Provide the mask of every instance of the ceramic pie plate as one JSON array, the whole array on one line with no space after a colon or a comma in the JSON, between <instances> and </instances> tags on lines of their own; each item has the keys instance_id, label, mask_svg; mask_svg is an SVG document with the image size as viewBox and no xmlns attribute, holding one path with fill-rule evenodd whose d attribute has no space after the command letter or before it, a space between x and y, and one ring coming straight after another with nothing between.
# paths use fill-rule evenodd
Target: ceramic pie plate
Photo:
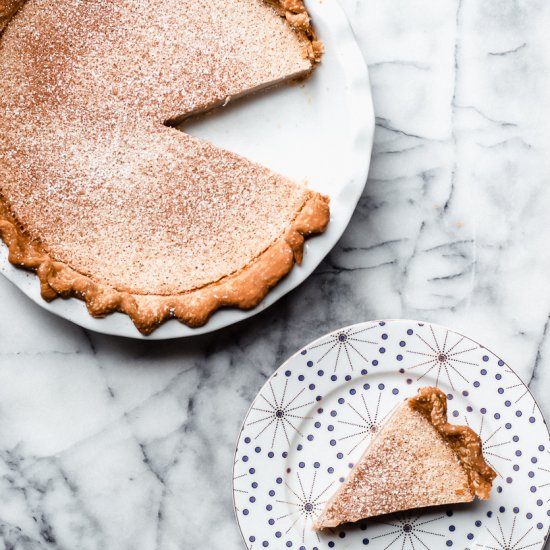
<instances>
[{"instance_id":1,"label":"ceramic pie plate","mask_svg":"<svg viewBox=\"0 0 550 550\"><path fill-rule=\"evenodd\" d=\"M379 550L437 550L445 548L500 550L542 550L550 527L550 437L544 418L530 391L504 360L475 341L444 327L412 321L393 320L361 323L329 334L308 345L282 365L268 381L253 402L242 427L235 454L233 495L236 515L246 547L250 550L263 548L309 550L369 548ZM490 500L465 504L412 511L370 520L318 534L310 528L313 520L359 458L374 433L394 407L425 385L436 385L448 394L449 422L470 426L481 435L484 457L497 473Z\"/></svg>"},{"instance_id":2,"label":"ceramic pie plate","mask_svg":"<svg viewBox=\"0 0 550 550\"><path fill-rule=\"evenodd\" d=\"M189 133L247 157L298 181L310 183L311 187L331 197L331 221L325 234L307 241L303 265L297 266L272 290L258 307L249 311L227 309L216 312L204 327L192 329L174 320L168 321L146 339L164 339L196 335L216 330L247 318L266 308L305 280L336 243L347 226L367 179L374 126L374 117L366 65L345 15L335 0L308 0L307 5L326 50L321 64L309 79L301 84L283 86L234 103L214 113L186 123L182 128ZM99 332L137 338L143 338L126 315L116 313L103 319L92 319L82 301L57 299L48 304L40 297L38 280L35 275L16 268L8 262L6 246L0 244L0 272L40 306L83 327Z\"/></svg>"}]
</instances>

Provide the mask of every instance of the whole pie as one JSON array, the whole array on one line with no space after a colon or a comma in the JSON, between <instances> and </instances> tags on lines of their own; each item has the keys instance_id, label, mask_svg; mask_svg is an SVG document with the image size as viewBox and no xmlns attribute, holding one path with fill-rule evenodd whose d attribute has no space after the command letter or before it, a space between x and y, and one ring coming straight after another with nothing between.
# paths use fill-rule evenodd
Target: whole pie
<instances>
[{"instance_id":1,"label":"whole pie","mask_svg":"<svg viewBox=\"0 0 550 550\"><path fill-rule=\"evenodd\" d=\"M348 477L329 501L314 525L319 530L376 516L423 507L469 502L477 498L488 499L496 472L484 461L480 437L470 427L453 425L447 422L447 399L445 393L435 387L425 387L420 389L417 395L408 399L397 408L376 434Z\"/></svg>"},{"instance_id":2,"label":"whole pie","mask_svg":"<svg viewBox=\"0 0 550 550\"><path fill-rule=\"evenodd\" d=\"M176 122L254 91L309 74L321 57L321 48L301 0L26 0L0 0L0 234L8 248L11 263L37 272L43 297L48 301L58 296L82 298L94 317L118 311L127 313L141 332L148 333L172 316L191 326L201 326L221 306L253 307L302 258L304 237L324 231L329 219L328 199L257 164L172 128Z\"/></svg>"}]
</instances>

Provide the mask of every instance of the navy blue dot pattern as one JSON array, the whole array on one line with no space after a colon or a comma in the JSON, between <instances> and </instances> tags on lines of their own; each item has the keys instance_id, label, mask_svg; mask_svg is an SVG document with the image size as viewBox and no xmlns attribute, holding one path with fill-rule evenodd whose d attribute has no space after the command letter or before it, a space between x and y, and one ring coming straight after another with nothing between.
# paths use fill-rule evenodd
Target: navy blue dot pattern
<instances>
[{"instance_id":1,"label":"navy blue dot pattern","mask_svg":"<svg viewBox=\"0 0 550 550\"><path fill-rule=\"evenodd\" d=\"M264 386L254 401L245 419L236 450L233 489L236 515L248 549L271 548L293 548L308 550L371 548L393 550L454 547L463 549L488 548L503 550L522 548L542 549L550 524L550 437L543 417L529 390L504 361L471 339L439 326L405 321L381 321L361 324L339 330L312 343L286 362ZM318 534L310 527L327 501L360 458L369 441L377 434L396 405L425 385L439 386L447 395L450 422L471 426L481 436L485 459L497 473L490 500L446 510L422 510L390 516L383 521L367 521Z\"/></svg>"}]
</instances>

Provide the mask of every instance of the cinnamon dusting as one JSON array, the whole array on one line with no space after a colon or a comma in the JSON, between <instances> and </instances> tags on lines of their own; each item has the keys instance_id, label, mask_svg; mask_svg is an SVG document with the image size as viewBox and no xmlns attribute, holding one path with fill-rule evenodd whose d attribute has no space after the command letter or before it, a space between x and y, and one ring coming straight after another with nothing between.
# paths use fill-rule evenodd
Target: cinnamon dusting
<instances>
[{"instance_id":1,"label":"cinnamon dusting","mask_svg":"<svg viewBox=\"0 0 550 550\"><path fill-rule=\"evenodd\" d=\"M254 26L254 44L244 44L239 34L248 27L234 24L231 37L201 24L186 44L174 30L169 43L182 58L167 55L156 38L173 25L171 7L152 25L136 15L129 1L52 2L32 0L2 33L0 96L0 235L8 246L10 262L37 272L44 300L74 296L84 300L92 316L103 316L117 310L128 314L142 333L148 334L167 318L174 317L193 327L203 325L217 308L227 306L251 308L302 258L304 237L323 231L328 223L328 199L250 162L162 126L162 122L186 113L203 111L225 100L294 76L308 74L322 51L302 2L281 0L277 9L288 25L255 0L238 5L251 7L258 22L275 20L277 41L271 46L260 35L261 25ZM0 32L25 1L0 0ZM144 52L124 52L128 30L138 33ZM206 55L197 63L195 54L219 44L220 55ZM186 16L200 18L201 1L191 2ZM223 216L231 206L236 227L223 228ZM236 191L218 182L232 175ZM224 18L215 17L216 25L231 25ZM284 52L284 59L273 61L276 52ZM216 256L223 247L226 256Z\"/></svg>"}]
</instances>

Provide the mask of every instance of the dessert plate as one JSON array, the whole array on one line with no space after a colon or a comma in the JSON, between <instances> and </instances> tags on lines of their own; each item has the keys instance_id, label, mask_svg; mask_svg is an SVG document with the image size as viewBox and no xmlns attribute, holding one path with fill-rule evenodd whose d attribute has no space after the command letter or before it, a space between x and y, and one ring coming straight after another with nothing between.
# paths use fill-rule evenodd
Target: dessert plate
<instances>
[{"instance_id":1,"label":"dessert plate","mask_svg":"<svg viewBox=\"0 0 550 550\"><path fill-rule=\"evenodd\" d=\"M335 0L310 0L306 2L320 37L325 44L326 53L320 65L309 79L300 84L286 85L231 104L208 115L187 121L182 127L188 133L245 156L297 181L309 181L311 187L331 197L331 221L325 233L306 242L303 265L297 267L270 292L259 306L249 311L230 309L217 311L205 326L192 329L172 319L146 338L140 334L126 315L116 313L103 319L94 319L89 315L83 302L74 299L46 302L40 297L38 280L34 275L14 267L8 262L6 247L0 244L0 272L40 306L79 325L99 332L136 338L163 339L196 335L224 327L249 317L266 308L305 280L336 243L347 226L367 179L374 126L374 116L366 66L345 15Z\"/></svg>"},{"instance_id":2,"label":"dessert plate","mask_svg":"<svg viewBox=\"0 0 550 550\"><path fill-rule=\"evenodd\" d=\"M370 548L380 550L433 550L447 548L501 550L542 549L550 527L550 434L541 412L529 390L502 359L473 340L444 327L410 321L395 320L360 323L329 334L308 345L282 365L263 387L250 408L240 434L235 456L233 493L236 516L248 550L265 548L310 550ZM485 459L497 473L490 499L469 504L405 512L317 533L311 529L312 522L345 477L391 410L405 398L414 395L420 386L435 385L447 393L449 422L468 425L481 435Z\"/></svg>"}]
</instances>

